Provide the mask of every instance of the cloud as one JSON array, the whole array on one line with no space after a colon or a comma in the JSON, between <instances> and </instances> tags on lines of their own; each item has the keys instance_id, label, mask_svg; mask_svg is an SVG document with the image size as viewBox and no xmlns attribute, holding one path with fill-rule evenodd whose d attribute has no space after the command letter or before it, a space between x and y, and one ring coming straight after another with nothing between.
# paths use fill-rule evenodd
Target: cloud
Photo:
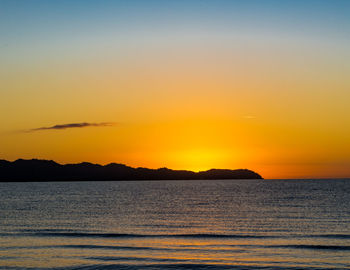
<instances>
[{"instance_id":1,"label":"cloud","mask_svg":"<svg viewBox=\"0 0 350 270\"><path fill-rule=\"evenodd\" d=\"M115 125L115 123L108 122L96 123L90 123L84 122L82 123L74 123L62 124L46 127L35 128L33 129L27 130L27 132L32 132L46 130L61 130L75 128L95 127L106 127Z\"/></svg>"}]
</instances>

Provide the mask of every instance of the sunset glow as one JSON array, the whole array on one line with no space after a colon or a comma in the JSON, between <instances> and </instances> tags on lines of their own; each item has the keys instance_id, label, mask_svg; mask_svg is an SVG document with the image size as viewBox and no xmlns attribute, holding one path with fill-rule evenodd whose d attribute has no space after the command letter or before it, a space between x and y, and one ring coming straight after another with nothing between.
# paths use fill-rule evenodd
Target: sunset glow
<instances>
[{"instance_id":1,"label":"sunset glow","mask_svg":"<svg viewBox=\"0 0 350 270\"><path fill-rule=\"evenodd\" d=\"M47 5L45 1L22 1L20 5L10 1L2 1L0 5L0 94L0 159L34 158L51 159L61 163L68 163L85 161L103 164L114 162L139 167L183 169L199 171L214 168L248 168L258 172L265 178L350 177L350 52L350 32L349 1L256 1L248 8L245 1L144 1L81 2L59 1ZM56 125L69 125L62 128L40 129ZM68 126L76 123L89 123L83 126Z\"/></svg>"}]
</instances>

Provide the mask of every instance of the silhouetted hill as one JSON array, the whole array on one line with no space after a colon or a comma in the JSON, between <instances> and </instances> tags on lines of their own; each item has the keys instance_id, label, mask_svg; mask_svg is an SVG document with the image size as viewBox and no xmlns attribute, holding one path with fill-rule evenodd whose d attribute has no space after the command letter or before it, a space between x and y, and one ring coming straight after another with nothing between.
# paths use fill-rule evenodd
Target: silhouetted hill
<instances>
[{"instance_id":1,"label":"silhouetted hill","mask_svg":"<svg viewBox=\"0 0 350 270\"><path fill-rule=\"evenodd\" d=\"M232 170L222 169L212 169L207 171L195 172L183 170L173 170L166 168L153 169L143 168L134 168L121 164L112 163L104 166L85 162L77 164L70 164L62 165L50 160L40 160L36 159L28 160L19 159L13 162L4 160L0 160L0 181L92 181L105 180L109 181L116 180L183 180L206 179L263 179L260 175L252 171L245 169Z\"/></svg>"}]
</instances>

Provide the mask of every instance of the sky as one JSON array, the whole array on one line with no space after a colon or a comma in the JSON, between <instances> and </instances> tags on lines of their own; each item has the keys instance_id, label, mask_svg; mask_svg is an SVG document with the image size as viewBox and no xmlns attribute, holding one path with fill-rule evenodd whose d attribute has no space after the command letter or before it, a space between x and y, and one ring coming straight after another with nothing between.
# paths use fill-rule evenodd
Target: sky
<instances>
[{"instance_id":1,"label":"sky","mask_svg":"<svg viewBox=\"0 0 350 270\"><path fill-rule=\"evenodd\" d=\"M184 169L197 171L213 168L247 168L258 172L265 178L317 178L350 177L350 1L331 0L327 1L262 1L190 1L34 1L0 0L0 159L15 160L19 158L51 159L61 163L89 162L103 164L114 162L136 167Z\"/></svg>"}]
</instances>

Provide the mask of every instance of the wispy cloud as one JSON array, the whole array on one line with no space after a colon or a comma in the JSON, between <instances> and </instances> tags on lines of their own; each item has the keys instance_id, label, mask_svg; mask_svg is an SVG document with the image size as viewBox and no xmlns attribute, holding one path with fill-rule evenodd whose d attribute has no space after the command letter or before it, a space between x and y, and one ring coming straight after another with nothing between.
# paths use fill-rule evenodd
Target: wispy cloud
<instances>
[{"instance_id":1,"label":"wispy cloud","mask_svg":"<svg viewBox=\"0 0 350 270\"><path fill-rule=\"evenodd\" d=\"M109 122L95 123L91 123L83 122L81 123L76 123L60 124L52 126L46 127L33 128L33 129L26 130L26 132L33 132L47 130L61 130L75 128L97 127L103 127L114 126L115 124L116 123Z\"/></svg>"}]
</instances>

